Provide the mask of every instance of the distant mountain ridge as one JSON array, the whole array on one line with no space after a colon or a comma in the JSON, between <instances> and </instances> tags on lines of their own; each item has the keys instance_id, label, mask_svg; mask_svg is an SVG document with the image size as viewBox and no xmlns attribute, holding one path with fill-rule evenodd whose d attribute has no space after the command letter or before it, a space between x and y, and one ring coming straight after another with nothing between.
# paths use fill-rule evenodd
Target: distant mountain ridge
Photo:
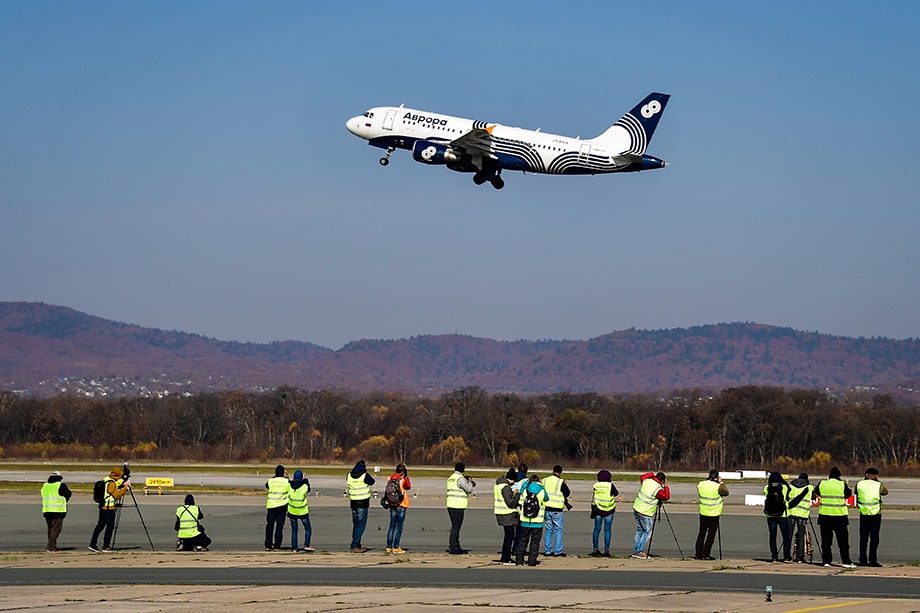
<instances>
[{"instance_id":1,"label":"distant mountain ridge","mask_svg":"<svg viewBox=\"0 0 920 613\"><path fill-rule=\"evenodd\" d=\"M167 381L170 393L229 389L256 390L288 385L306 389L345 388L361 392L382 391L433 394L468 386L525 394L561 391L611 393L647 392L687 388L719 389L747 385L759 385L844 390L862 387L897 391L910 397L920 385L920 339L849 338L753 323L726 323L665 330L622 330L587 340L500 341L461 335L430 335L394 340L359 340L336 351L308 342L290 341L259 344L216 340L195 334L149 328L102 319L65 307L23 302L0 302L0 390L29 390L40 395L69 392L65 380L90 379L111 396L154 392Z\"/></svg>"}]
</instances>

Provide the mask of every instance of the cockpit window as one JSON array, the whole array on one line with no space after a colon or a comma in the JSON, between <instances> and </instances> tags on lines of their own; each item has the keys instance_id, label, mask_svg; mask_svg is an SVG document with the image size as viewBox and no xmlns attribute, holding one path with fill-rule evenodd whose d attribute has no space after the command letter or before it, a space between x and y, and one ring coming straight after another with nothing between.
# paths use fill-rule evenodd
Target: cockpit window
<instances>
[{"instance_id":1,"label":"cockpit window","mask_svg":"<svg viewBox=\"0 0 920 613\"><path fill-rule=\"evenodd\" d=\"M374 113L369 111L364 113L364 117L368 118L372 118L374 117Z\"/></svg>"}]
</instances>

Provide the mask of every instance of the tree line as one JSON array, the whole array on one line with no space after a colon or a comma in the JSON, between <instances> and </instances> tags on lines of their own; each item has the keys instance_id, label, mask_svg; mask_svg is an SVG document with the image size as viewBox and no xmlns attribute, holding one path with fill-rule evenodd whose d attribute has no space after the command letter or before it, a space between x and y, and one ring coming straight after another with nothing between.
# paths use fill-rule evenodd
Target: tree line
<instances>
[{"instance_id":1,"label":"tree line","mask_svg":"<svg viewBox=\"0 0 920 613\"><path fill-rule=\"evenodd\" d=\"M233 391L149 398L94 399L64 395L45 399L0 392L0 458L189 460L231 462L290 460L323 463L365 458L372 462L447 465L461 460L473 465L510 466L522 461L532 465L562 462L568 467L598 467L647 470L763 469L823 471L833 464L857 470L871 463L891 474L920 473L920 407L901 405L889 396L857 393L837 399L815 390L744 385L713 394L690 388L665 396L640 395L606 396L593 393L559 393L529 396L490 392L478 387L462 388L431 398L389 393L360 394L330 390L311 391L286 386L264 394Z\"/></svg>"}]
</instances>

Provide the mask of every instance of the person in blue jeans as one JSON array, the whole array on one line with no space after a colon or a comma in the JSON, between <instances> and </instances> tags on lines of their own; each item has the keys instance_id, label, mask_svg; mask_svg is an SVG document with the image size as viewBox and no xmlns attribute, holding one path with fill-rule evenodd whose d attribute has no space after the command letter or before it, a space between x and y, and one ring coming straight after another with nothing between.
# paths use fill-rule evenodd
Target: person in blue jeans
<instances>
[{"instance_id":1,"label":"person in blue jeans","mask_svg":"<svg viewBox=\"0 0 920 613\"><path fill-rule=\"evenodd\" d=\"M611 473L606 470L600 470L597 475L597 482L593 485L592 506L592 512L595 522L592 540L593 544L592 557L611 557L609 552L610 546L612 525L616 508L616 502L621 501L618 490L612 482ZM604 532L604 551L602 555L599 549L599 539L602 528Z\"/></svg>"},{"instance_id":2,"label":"person in blue jeans","mask_svg":"<svg viewBox=\"0 0 920 613\"><path fill-rule=\"evenodd\" d=\"M409 505L408 497L405 492L411 488L411 484L408 478L406 467L401 463L396 466L395 473L389 477L389 481L397 481L402 495L400 503L396 506L389 506L390 518L390 522L387 535L386 553L405 553L405 550L401 548L400 543L406 512Z\"/></svg>"},{"instance_id":3,"label":"person in blue jeans","mask_svg":"<svg viewBox=\"0 0 920 613\"><path fill-rule=\"evenodd\" d=\"M554 465L552 474L544 479L543 486L549 497L545 507L544 530L545 538L543 556L564 557L567 555L563 551L563 540L564 510L570 507L568 500L571 493L568 486L561 476L563 470L561 465Z\"/></svg>"},{"instance_id":4,"label":"person in blue jeans","mask_svg":"<svg viewBox=\"0 0 920 613\"><path fill-rule=\"evenodd\" d=\"M364 553L368 550L362 546L361 541L367 523L369 504L371 493L370 487L375 483L375 479L367 473L365 461L360 459L346 478L346 492L349 497L353 524L352 538L350 549L351 553Z\"/></svg>"},{"instance_id":5,"label":"person in blue jeans","mask_svg":"<svg viewBox=\"0 0 920 613\"><path fill-rule=\"evenodd\" d=\"M309 480L305 478L302 471L298 469L294 473L293 479L288 486L288 504L287 513L291 526L291 551L310 552L315 551L311 546L312 532L307 497L310 490ZM298 548L299 524L303 524L304 532L303 548Z\"/></svg>"}]
</instances>

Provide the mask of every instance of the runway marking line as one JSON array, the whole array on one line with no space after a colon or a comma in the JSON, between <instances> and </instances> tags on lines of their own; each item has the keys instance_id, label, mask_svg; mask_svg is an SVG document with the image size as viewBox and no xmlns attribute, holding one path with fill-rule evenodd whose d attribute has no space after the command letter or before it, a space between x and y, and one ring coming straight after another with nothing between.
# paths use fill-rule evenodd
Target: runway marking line
<instances>
[{"instance_id":1,"label":"runway marking line","mask_svg":"<svg viewBox=\"0 0 920 613\"><path fill-rule=\"evenodd\" d=\"M812 611L816 611L830 609L872 603L872 600L865 600L863 601L856 601L843 603L833 604L795 610L786 612L787 613L804 613Z\"/></svg>"}]
</instances>

